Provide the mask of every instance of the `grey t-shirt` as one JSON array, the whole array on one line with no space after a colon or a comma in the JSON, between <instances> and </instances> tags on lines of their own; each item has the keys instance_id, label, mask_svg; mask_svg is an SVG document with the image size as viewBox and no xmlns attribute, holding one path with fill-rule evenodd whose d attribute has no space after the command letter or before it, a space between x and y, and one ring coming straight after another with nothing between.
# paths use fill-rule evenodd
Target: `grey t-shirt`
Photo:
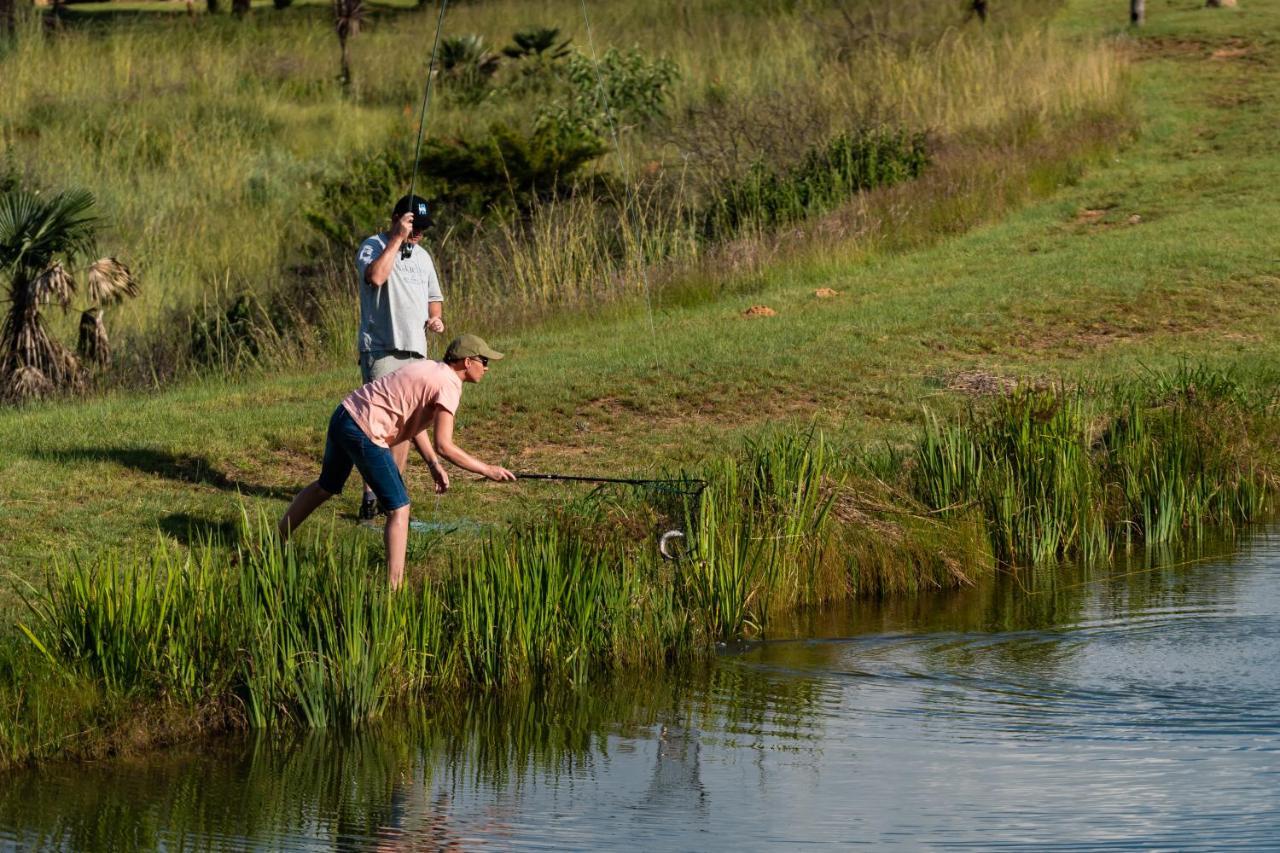
<instances>
[{"instance_id":1,"label":"grey t-shirt","mask_svg":"<svg viewBox=\"0 0 1280 853\"><path fill-rule=\"evenodd\" d=\"M419 245L414 245L409 259L401 258L398 253L388 279L383 285L374 288L365 278L366 269L386 249L388 238L385 233L372 236L362 243L356 255L356 266L360 299L360 322L358 345L360 352L395 351L411 352L426 357L427 353L425 327L429 303L443 301L435 267L429 254Z\"/></svg>"}]
</instances>

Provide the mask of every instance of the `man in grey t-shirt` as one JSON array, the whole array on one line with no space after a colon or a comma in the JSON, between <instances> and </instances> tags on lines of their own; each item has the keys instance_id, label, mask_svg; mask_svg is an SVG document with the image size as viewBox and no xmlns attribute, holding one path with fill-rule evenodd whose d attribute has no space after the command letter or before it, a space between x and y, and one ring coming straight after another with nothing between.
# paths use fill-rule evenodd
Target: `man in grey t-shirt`
<instances>
[{"instance_id":1,"label":"man in grey t-shirt","mask_svg":"<svg viewBox=\"0 0 1280 853\"><path fill-rule=\"evenodd\" d=\"M427 201L416 195L402 197L394 206L390 231L369 237L359 247L356 257L360 303L360 324L358 340L362 378L366 384L409 363L427 357L426 331L443 333L442 296L436 271L430 255L419 244L432 219ZM360 514L362 520L376 515L376 499L366 483ZM407 461L408 443L391 450L402 474Z\"/></svg>"}]
</instances>

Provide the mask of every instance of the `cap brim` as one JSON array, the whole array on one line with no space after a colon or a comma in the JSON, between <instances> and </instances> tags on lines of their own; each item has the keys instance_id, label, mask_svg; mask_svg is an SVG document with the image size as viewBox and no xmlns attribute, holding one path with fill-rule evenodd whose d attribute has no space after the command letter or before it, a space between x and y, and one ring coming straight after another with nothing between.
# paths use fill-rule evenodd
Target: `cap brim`
<instances>
[{"instance_id":1,"label":"cap brim","mask_svg":"<svg viewBox=\"0 0 1280 853\"><path fill-rule=\"evenodd\" d=\"M504 354L495 350L488 349L480 354L492 360L500 360L504 358Z\"/></svg>"}]
</instances>

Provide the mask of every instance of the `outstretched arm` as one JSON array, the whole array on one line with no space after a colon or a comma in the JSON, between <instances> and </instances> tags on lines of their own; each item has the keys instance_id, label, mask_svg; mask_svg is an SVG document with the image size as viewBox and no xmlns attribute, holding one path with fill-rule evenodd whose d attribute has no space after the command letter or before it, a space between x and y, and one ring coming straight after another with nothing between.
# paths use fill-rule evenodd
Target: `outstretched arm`
<instances>
[{"instance_id":1,"label":"outstretched arm","mask_svg":"<svg viewBox=\"0 0 1280 853\"><path fill-rule=\"evenodd\" d=\"M440 455L457 466L495 481L513 481L517 478L512 472L500 466L488 464L467 453L453 443L454 414L442 409L437 411L434 423L434 435L435 449Z\"/></svg>"}]
</instances>

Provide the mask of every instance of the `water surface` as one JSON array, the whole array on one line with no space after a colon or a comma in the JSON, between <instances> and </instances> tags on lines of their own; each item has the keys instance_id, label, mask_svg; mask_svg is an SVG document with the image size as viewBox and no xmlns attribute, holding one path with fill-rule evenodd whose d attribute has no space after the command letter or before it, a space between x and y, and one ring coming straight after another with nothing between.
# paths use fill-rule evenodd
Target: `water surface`
<instances>
[{"instance_id":1,"label":"water surface","mask_svg":"<svg viewBox=\"0 0 1280 853\"><path fill-rule=\"evenodd\" d=\"M210 849L762 849L801 844L919 848L1273 848L1280 842L1280 539L1262 534L1232 554L1183 557L1158 568L1137 562L1105 573L1065 572L1002 579L978 589L888 605L867 604L803 617L769 641L726 650L706 666L656 677L629 677L587 687L472 699L463 707L424 707L356 735L222 740L137 761L47 768L0 781L0 847L90 850L155 848Z\"/></svg>"}]
</instances>

